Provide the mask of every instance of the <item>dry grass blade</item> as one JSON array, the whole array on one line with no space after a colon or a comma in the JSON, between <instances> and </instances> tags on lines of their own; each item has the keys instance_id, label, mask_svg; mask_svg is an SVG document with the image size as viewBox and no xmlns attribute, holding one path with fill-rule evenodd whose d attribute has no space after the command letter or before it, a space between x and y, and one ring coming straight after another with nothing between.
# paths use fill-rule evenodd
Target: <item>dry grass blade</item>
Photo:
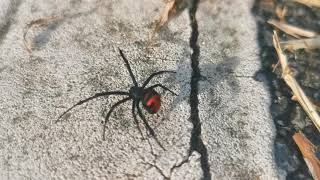
<instances>
[{"instance_id":1,"label":"dry grass blade","mask_svg":"<svg viewBox=\"0 0 320 180\"><path fill-rule=\"evenodd\" d=\"M280 20L280 21L284 21L285 19L285 15L286 17L287 11L288 11L286 6L283 7L277 6L275 11L277 16Z\"/></svg>"},{"instance_id":2,"label":"dry grass blade","mask_svg":"<svg viewBox=\"0 0 320 180\"><path fill-rule=\"evenodd\" d=\"M164 26L174 17L178 15L180 13L186 8L188 7L191 2L191 0L165 0L166 5L160 16L160 17L157 21L156 25L155 32L157 32Z\"/></svg>"},{"instance_id":3,"label":"dry grass blade","mask_svg":"<svg viewBox=\"0 0 320 180\"><path fill-rule=\"evenodd\" d=\"M47 25L51 22L57 19L59 17L55 16L50 16L42 18L35 20L34 20L27 24L27 28L35 27L39 27L42 26Z\"/></svg>"},{"instance_id":4,"label":"dry grass blade","mask_svg":"<svg viewBox=\"0 0 320 180\"><path fill-rule=\"evenodd\" d=\"M285 81L288 86L290 87L293 92L293 99L298 101L305 111L309 117L313 122L319 131L320 131L320 118L314 106L305 94L301 88L298 83L292 75L290 68L289 69L287 58L283 52L280 46L279 39L277 34L275 30L274 32L273 39L273 43L278 55L279 61L281 65L282 69L282 77Z\"/></svg>"},{"instance_id":5,"label":"dry grass blade","mask_svg":"<svg viewBox=\"0 0 320 180\"><path fill-rule=\"evenodd\" d=\"M307 5L307 6L320 8L320 0L293 0L296 2Z\"/></svg>"},{"instance_id":6,"label":"dry grass blade","mask_svg":"<svg viewBox=\"0 0 320 180\"><path fill-rule=\"evenodd\" d=\"M320 36L315 36L317 37L305 39L293 40L286 41L282 42L280 42L281 46L283 49L287 49L291 51L293 51L299 49L306 49L310 50L311 49L315 49L320 48Z\"/></svg>"},{"instance_id":7,"label":"dry grass blade","mask_svg":"<svg viewBox=\"0 0 320 180\"><path fill-rule=\"evenodd\" d=\"M24 30L23 38L25 47L30 54L32 51L33 45L31 41L26 39L27 34L29 31L30 30L37 27L45 26L52 22L57 20L59 18L56 16L50 16L42 18L35 20L34 20L27 24Z\"/></svg>"},{"instance_id":8,"label":"dry grass blade","mask_svg":"<svg viewBox=\"0 0 320 180\"><path fill-rule=\"evenodd\" d=\"M151 44L153 44L155 33L159 32L161 28L165 26L173 17L177 16L188 6L191 1L192 0L164 0L166 4L164 9L161 14L159 19L156 22L155 27L152 31L149 38L148 48Z\"/></svg>"},{"instance_id":9,"label":"dry grass blade","mask_svg":"<svg viewBox=\"0 0 320 180\"><path fill-rule=\"evenodd\" d=\"M319 180L320 178L320 163L318 159L315 154L316 150L315 146L306 138L302 132L299 132L294 134L293 138L295 142L299 148L308 167L310 171L310 172L315 180Z\"/></svg>"},{"instance_id":10,"label":"dry grass blade","mask_svg":"<svg viewBox=\"0 0 320 180\"><path fill-rule=\"evenodd\" d=\"M272 25L286 33L294 37L298 38L302 37L306 37L311 38L316 36L317 34L317 33L312 31L303 29L298 27L287 24L283 22L278 21L273 19L269 20L268 19L268 23Z\"/></svg>"},{"instance_id":11,"label":"dry grass blade","mask_svg":"<svg viewBox=\"0 0 320 180\"><path fill-rule=\"evenodd\" d=\"M176 12L177 3L176 0L170 0L172 1L168 1L167 0L166 5L160 16L160 17L156 25L155 31L158 32L162 26L163 26L169 21L169 17L170 19Z\"/></svg>"}]
</instances>

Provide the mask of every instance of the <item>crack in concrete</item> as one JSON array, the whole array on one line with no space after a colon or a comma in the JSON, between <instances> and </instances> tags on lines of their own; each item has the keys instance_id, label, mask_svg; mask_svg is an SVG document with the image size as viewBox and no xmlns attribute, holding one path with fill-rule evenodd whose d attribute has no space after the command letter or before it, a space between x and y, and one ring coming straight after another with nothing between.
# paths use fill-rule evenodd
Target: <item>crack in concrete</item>
<instances>
[{"instance_id":1,"label":"crack in concrete","mask_svg":"<svg viewBox=\"0 0 320 180\"><path fill-rule=\"evenodd\" d=\"M186 163L189 162L189 158L194 151L198 152L201 155L200 160L201 166L203 173L202 179L207 180L211 179L210 166L208 160L208 155L206 147L203 142L201 138L201 124L199 116L199 111L198 107L199 103L198 96L199 89L198 86L198 82L204 79L204 76L201 75L199 66L199 62L200 48L197 43L198 38L199 34L197 21L196 18L196 12L199 4L199 0L191 0L192 4L189 8L189 17L191 22L190 24L192 31L191 36L189 40L189 44L193 52L191 55L191 61L192 73L190 87L191 85L190 97L189 101L191 109L191 115L190 119L193 125L193 128L191 134L190 143L190 147L188 152L188 156L184 159L178 164L174 166L170 169L170 176L168 177L165 176L161 169L154 164L149 164L156 168L163 176L166 179L171 179L172 172L177 168L179 168Z\"/></svg>"},{"instance_id":2,"label":"crack in concrete","mask_svg":"<svg viewBox=\"0 0 320 180\"><path fill-rule=\"evenodd\" d=\"M203 173L203 179L211 179L210 166L208 160L208 155L207 150L201 138L201 124L199 116L199 111L198 107L199 103L198 94L199 89L198 84L202 77L200 72L199 63L200 48L197 43L198 38L199 34L197 21L196 18L196 14L199 2L199 0L192 0L191 8L190 6L189 11L189 17L191 22L190 24L192 31L191 36L189 42L190 46L193 51L191 55L191 65L192 69L191 84L190 100L189 101L191 109L191 116L190 118L193 125L192 133L191 135L190 142L189 157L193 151L197 152L201 155L200 160L201 166Z\"/></svg>"},{"instance_id":3,"label":"crack in concrete","mask_svg":"<svg viewBox=\"0 0 320 180\"><path fill-rule=\"evenodd\" d=\"M148 162L143 162L143 164L145 164L155 168L162 176L165 180L171 180L172 175L173 171L177 168L179 168L184 164L190 161L189 160L188 158L184 158L184 160L178 164L173 166L173 167L170 168L169 176L166 176L164 172L161 168L156 165L156 159L153 160L153 164Z\"/></svg>"},{"instance_id":4,"label":"crack in concrete","mask_svg":"<svg viewBox=\"0 0 320 180\"><path fill-rule=\"evenodd\" d=\"M155 162L153 162L153 164L146 162L148 163L143 163L145 164L155 168L161 175L165 180L171 180L171 173L169 177L166 176L162 169L155 164Z\"/></svg>"}]
</instances>

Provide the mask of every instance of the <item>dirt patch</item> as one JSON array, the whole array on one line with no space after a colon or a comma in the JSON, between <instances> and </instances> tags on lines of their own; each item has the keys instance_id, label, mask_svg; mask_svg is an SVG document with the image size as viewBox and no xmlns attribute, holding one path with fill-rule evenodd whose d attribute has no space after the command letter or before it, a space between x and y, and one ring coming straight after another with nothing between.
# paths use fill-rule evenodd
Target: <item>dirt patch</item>
<instances>
[{"instance_id":1,"label":"dirt patch","mask_svg":"<svg viewBox=\"0 0 320 180\"><path fill-rule=\"evenodd\" d=\"M276 64L278 59L272 43L272 27L266 23L270 19L277 19L276 12L276 7L287 7L287 12L284 18L286 23L306 29L315 31L320 29L320 25L318 21L320 17L320 13L319 9L311 8L297 3L286 1L280 1L276 2L263 0L256 0L252 11L257 21L258 33L258 37L260 48L260 55L263 67L262 70L267 76L269 81L270 91L273 97L270 109L277 129L277 133L274 145L277 164L280 171L286 173L286 179L312 179L312 178L298 148L292 138L292 135L300 129L316 146L320 146L319 133L316 128L298 103L291 100L292 92L281 78L281 70L277 69L273 73L272 65ZM294 52L286 52L290 66L294 71L295 77L309 98L317 102L320 102L320 85L319 81L320 75L320 61L319 50L299 50ZM281 40L289 40L294 38L284 33L280 32L280 36Z\"/></svg>"}]
</instances>

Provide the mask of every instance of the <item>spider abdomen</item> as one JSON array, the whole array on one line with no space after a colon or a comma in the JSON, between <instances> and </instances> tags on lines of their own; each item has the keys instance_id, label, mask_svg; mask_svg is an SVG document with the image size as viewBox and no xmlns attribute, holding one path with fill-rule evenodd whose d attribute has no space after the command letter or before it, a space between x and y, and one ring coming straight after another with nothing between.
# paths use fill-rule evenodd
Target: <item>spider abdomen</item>
<instances>
[{"instance_id":1,"label":"spider abdomen","mask_svg":"<svg viewBox=\"0 0 320 180\"><path fill-rule=\"evenodd\" d=\"M159 110L161 106L161 96L156 91L152 89L148 89L145 93L144 95L143 102L142 100L144 108L151 114L157 113Z\"/></svg>"}]
</instances>

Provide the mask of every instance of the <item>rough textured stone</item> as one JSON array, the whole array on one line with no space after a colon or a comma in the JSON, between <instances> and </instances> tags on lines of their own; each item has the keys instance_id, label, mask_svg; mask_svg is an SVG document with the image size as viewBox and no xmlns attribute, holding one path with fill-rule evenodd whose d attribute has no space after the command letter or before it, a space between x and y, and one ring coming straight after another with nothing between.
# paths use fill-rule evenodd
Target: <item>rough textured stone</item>
<instances>
[{"instance_id":1,"label":"rough textured stone","mask_svg":"<svg viewBox=\"0 0 320 180\"><path fill-rule=\"evenodd\" d=\"M193 128L190 118L190 106L189 102L191 71L191 50L189 41L192 31L187 9L171 22L154 38L154 45L148 48L152 24L164 6L163 2L156 0L79 1L51 0L43 1L27 0L22 2L5 0L8 7L17 9L7 15L2 15L6 10L2 7L0 23L11 21L6 31L1 31L0 58L0 179L135 179L200 179L203 175L201 152L193 152L189 155L191 133ZM274 131L268 108L270 99L263 82L256 82L253 77L259 66L255 24L250 13L251 1L205 1L199 4L196 18L199 26L199 37L200 55L199 59L202 78L199 84L199 118L202 124L202 132L201 137L207 150L211 177L216 178L254 178L271 179L277 177L272 151ZM78 107L69 113L58 123L53 123L61 113L79 100L104 90L128 90L132 84L122 60L118 54L117 47L123 49L139 81L143 81L151 72L162 70L177 70L177 75L166 75L158 80L170 87L180 95L175 97L161 91L163 103L161 111L155 115L147 115L149 122L167 151L163 151L150 136L150 142L143 140L135 126L131 113L131 104L127 103L118 108L111 117L106 130L107 140L102 140L102 121L107 110L119 97L100 98ZM23 43L23 31L27 23L32 20L53 15L62 18L47 26L30 31L27 36L35 45L31 56L25 49Z\"/></svg>"},{"instance_id":2,"label":"rough textured stone","mask_svg":"<svg viewBox=\"0 0 320 180\"><path fill-rule=\"evenodd\" d=\"M275 134L273 122L271 118L269 110L270 102L270 97L264 83L254 80L255 73L260 69L259 56L259 49L256 37L256 26L254 18L251 16L250 11L253 1L239 1L225 0L212 3L208 1L201 3L198 10L198 18L200 35L199 39L200 49L200 66L202 73L206 80L200 82L200 88L201 90L199 95L200 103L199 107L203 130L202 135L203 139L207 145L211 174L218 179L228 177L233 179L242 178L254 179L258 178L265 179L273 179L277 178L276 166L274 162L273 141Z\"/></svg>"}]
</instances>

